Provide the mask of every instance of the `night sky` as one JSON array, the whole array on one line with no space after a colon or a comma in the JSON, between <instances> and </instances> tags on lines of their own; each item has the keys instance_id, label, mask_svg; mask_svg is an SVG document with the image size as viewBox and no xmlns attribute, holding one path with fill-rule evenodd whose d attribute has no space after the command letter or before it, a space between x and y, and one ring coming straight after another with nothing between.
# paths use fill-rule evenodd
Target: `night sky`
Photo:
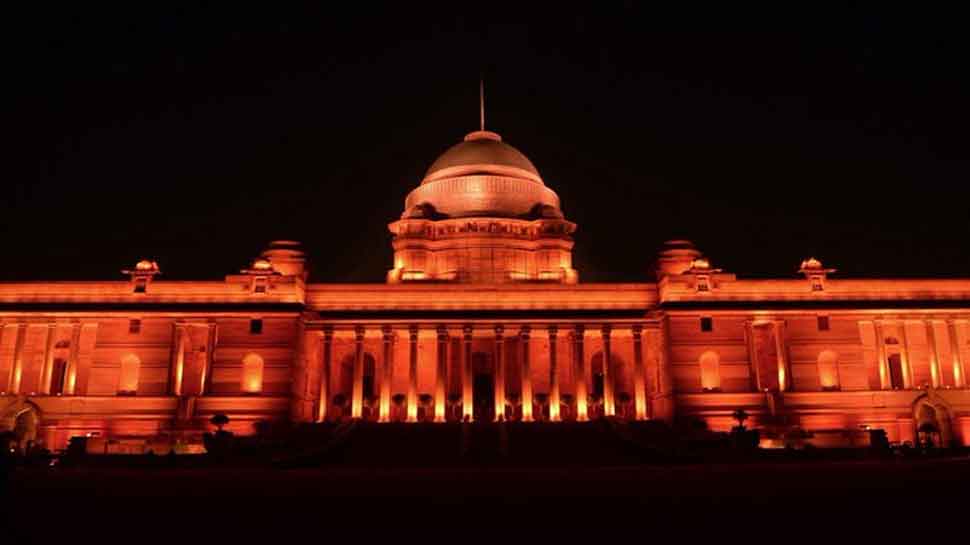
<instances>
[{"instance_id":1,"label":"night sky","mask_svg":"<svg viewBox=\"0 0 970 545\"><path fill-rule=\"evenodd\" d=\"M585 5L545 4L526 12L521 4L475 3L463 14L410 2L346 13L346 5L328 2L313 6L256 8L228 3L194 9L138 2L123 8L66 7L6 16L13 40L6 50L4 128L11 143L0 210L4 251L0 279L121 279L120 271L144 256L158 261L167 279L218 279L243 267L273 238L303 240L312 261L312 281L382 281L392 259L387 224L402 213L404 198L439 154L478 126L478 74L485 74L488 126L526 154L561 198L566 217L577 223L575 263L583 281L642 281L661 242L673 238L692 238L717 266L744 276L794 276L800 260L813 254L844 276L970 276L967 133L970 122L967 36L956 13L883 12L881 7L786 13L710 13L698 4L687 14L656 13L648 4Z\"/></svg>"}]
</instances>

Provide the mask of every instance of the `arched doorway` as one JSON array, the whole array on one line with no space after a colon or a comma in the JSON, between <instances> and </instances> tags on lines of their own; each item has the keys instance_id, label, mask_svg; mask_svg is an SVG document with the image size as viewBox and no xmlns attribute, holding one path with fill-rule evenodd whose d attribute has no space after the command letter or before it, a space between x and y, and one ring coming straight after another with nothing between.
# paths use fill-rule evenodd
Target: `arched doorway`
<instances>
[{"instance_id":1,"label":"arched doorway","mask_svg":"<svg viewBox=\"0 0 970 545\"><path fill-rule=\"evenodd\" d=\"M34 444L37 438L37 431L40 419L39 411L36 406L30 403L17 403L4 414L0 425L8 429L9 433L5 432L11 443L5 448L14 448L18 453L23 453Z\"/></svg>"},{"instance_id":2,"label":"arched doorway","mask_svg":"<svg viewBox=\"0 0 970 545\"><path fill-rule=\"evenodd\" d=\"M945 406L939 402L933 403L928 395L921 398L914 405L914 419L916 427L916 436L919 442L925 446L945 447L950 445L952 438L950 425L949 412Z\"/></svg>"},{"instance_id":3,"label":"arched doorway","mask_svg":"<svg viewBox=\"0 0 970 545\"><path fill-rule=\"evenodd\" d=\"M480 352L473 352L472 360L473 400L473 420L488 422L495 419L495 391L494 370L491 355Z\"/></svg>"}]
</instances>

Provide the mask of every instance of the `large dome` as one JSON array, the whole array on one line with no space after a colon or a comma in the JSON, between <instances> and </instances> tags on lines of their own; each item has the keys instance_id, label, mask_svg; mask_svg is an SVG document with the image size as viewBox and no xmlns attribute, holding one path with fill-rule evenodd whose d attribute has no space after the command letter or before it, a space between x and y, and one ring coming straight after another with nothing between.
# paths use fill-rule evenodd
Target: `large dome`
<instances>
[{"instance_id":1,"label":"large dome","mask_svg":"<svg viewBox=\"0 0 970 545\"><path fill-rule=\"evenodd\" d=\"M477 131L467 135L463 141L451 147L432 164L425 175L425 182L441 176L434 176L442 171L453 172L459 169L468 174L477 173L489 173L494 171L496 167L507 167L524 171L541 182L538 171L528 158L515 148L503 142L498 134L488 131Z\"/></svg>"},{"instance_id":2,"label":"large dome","mask_svg":"<svg viewBox=\"0 0 970 545\"><path fill-rule=\"evenodd\" d=\"M562 217L558 196L544 184L537 170L530 160L515 148L503 142L500 136L493 132L481 130L468 134L463 141L453 146L432 163L420 185L407 196L403 218L447 218L493 216L500 217Z\"/></svg>"}]
</instances>

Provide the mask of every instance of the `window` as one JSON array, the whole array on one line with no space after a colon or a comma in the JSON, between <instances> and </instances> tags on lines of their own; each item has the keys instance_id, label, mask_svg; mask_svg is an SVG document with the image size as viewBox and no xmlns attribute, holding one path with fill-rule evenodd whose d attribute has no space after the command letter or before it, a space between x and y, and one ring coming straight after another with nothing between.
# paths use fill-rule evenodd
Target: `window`
<instances>
[{"instance_id":1,"label":"window","mask_svg":"<svg viewBox=\"0 0 970 545\"><path fill-rule=\"evenodd\" d=\"M812 287L812 291L823 291L823 285L821 277L812 277L811 281Z\"/></svg>"},{"instance_id":2,"label":"window","mask_svg":"<svg viewBox=\"0 0 970 545\"><path fill-rule=\"evenodd\" d=\"M823 391L834 391L839 389L838 355L832 351L824 351L819 354L817 362L820 386Z\"/></svg>"},{"instance_id":3,"label":"window","mask_svg":"<svg viewBox=\"0 0 970 545\"><path fill-rule=\"evenodd\" d=\"M137 278L134 283L134 293L146 293L147 285L147 280L143 278Z\"/></svg>"},{"instance_id":4,"label":"window","mask_svg":"<svg viewBox=\"0 0 970 545\"><path fill-rule=\"evenodd\" d=\"M267 289L266 282L265 278L257 278L254 282L254 292L258 294L265 294Z\"/></svg>"},{"instance_id":5,"label":"window","mask_svg":"<svg viewBox=\"0 0 970 545\"><path fill-rule=\"evenodd\" d=\"M58 358L53 361L53 366L51 375L50 394L53 395L60 395L64 392L64 388L66 376L67 362L63 359Z\"/></svg>"},{"instance_id":6,"label":"window","mask_svg":"<svg viewBox=\"0 0 970 545\"><path fill-rule=\"evenodd\" d=\"M829 331L830 327L829 318L828 316L817 316L817 327L818 331Z\"/></svg>"},{"instance_id":7,"label":"window","mask_svg":"<svg viewBox=\"0 0 970 545\"><path fill-rule=\"evenodd\" d=\"M707 392L715 392L720 391L719 356L716 352L709 351L702 354L699 361L701 384L702 391Z\"/></svg>"},{"instance_id":8,"label":"window","mask_svg":"<svg viewBox=\"0 0 970 545\"><path fill-rule=\"evenodd\" d=\"M120 364L118 395L135 395L138 387L139 378L140 362L139 358L133 354L127 354L122 357Z\"/></svg>"},{"instance_id":9,"label":"window","mask_svg":"<svg viewBox=\"0 0 970 545\"><path fill-rule=\"evenodd\" d=\"M262 358L258 354L250 353L245 356L242 363L243 372L242 373L242 391L249 394L257 394L261 392L263 387L263 377L264 363Z\"/></svg>"},{"instance_id":10,"label":"window","mask_svg":"<svg viewBox=\"0 0 970 545\"><path fill-rule=\"evenodd\" d=\"M141 319L130 319L129 322L129 334L139 334L141 330Z\"/></svg>"},{"instance_id":11,"label":"window","mask_svg":"<svg viewBox=\"0 0 970 545\"><path fill-rule=\"evenodd\" d=\"M251 319L250 322L250 334L261 334L263 330L263 319Z\"/></svg>"},{"instance_id":12,"label":"window","mask_svg":"<svg viewBox=\"0 0 970 545\"><path fill-rule=\"evenodd\" d=\"M697 291L711 291L711 287L707 280L707 276L698 276L697 279Z\"/></svg>"},{"instance_id":13,"label":"window","mask_svg":"<svg viewBox=\"0 0 970 545\"><path fill-rule=\"evenodd\" d=\"M897 390L905 387L903 375L902 359L900 353L895 353L888 356L889 377L889 382L892 389Z\"/></svg>"},{"instance_id":14,"label":"window","mask_svg":"<svg viewBox=\"0 0 970 545\"><path fill-rule=\"evenodd\" d=\"M711 317L702 317L700 320L700 327L702 332L711 332L713 328L713 322Z\"/></svg>"}]
</instances>

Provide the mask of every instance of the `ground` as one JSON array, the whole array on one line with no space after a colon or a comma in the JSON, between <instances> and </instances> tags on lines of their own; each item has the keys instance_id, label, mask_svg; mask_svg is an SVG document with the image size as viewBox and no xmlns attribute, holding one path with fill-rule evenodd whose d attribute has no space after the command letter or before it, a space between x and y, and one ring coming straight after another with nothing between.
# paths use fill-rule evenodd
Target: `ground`
<instances>
[{"instance_id":1,"label":"ground","mask_svg":"<svg viewBox=\"0 0 970 545\"><path fill-rule=\"evenodd\" d=\"M18 543L51 543L59 537L104 543L153 541L186 542L324 541L348 533L362 538L395 537L403 544L420 535L425 542L464 542L493 533L515 538L526 533L563 537L568 543L585 534L598 541L606 534L653 536L675 534L684 537L707 535L749 539L767 535L784 537L864 535L898 537L904 532L957 535L970 511L963 500L970 483L970 458L956 457L927 460L804 461L661 466L527 468L265 469L126 469L112 468L18 469L9 476L7 512Z\"/></svg>"}]
</instances>

